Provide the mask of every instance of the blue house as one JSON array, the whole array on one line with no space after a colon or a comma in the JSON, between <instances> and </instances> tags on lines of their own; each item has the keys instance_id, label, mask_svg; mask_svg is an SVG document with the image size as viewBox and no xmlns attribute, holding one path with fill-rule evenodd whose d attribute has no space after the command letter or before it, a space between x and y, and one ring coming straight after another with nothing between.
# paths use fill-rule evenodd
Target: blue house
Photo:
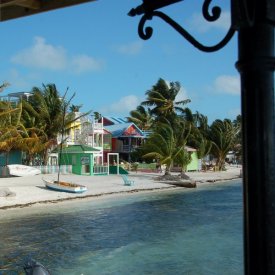
<instances>
[{"instance_id":1,"label":"blue house","mask_svg":"<svg viewBox=\"0 0 275 275\"><path fill-rule=\"evenodd\" d=\"M137 126L133 123L126 120L122 118L108 117L103 117L103 123L104 127L112 136L112 144L111 153L119 153L121 159L123 159L129 162L131 161L131 156L130 158L131 153L141 146L145 138L143 131Z\"/></svg>"}]
</instances>

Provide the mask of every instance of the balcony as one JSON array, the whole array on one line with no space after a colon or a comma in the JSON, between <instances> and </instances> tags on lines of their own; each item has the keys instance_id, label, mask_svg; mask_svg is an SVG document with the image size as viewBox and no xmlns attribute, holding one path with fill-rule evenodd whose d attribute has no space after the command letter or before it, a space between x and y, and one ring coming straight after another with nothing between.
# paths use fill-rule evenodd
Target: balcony
<instances>
[{"instance_id":1,"label":"balcony","mask_svg":"<svg viewBox=\"0 0 275 275\"><path fill-rule=\"evenodd\" d=\"M117 148L116 152L121 153L130 153L134 151L141 146L137 145L123 145L121 146L117 146Z\"/></svg>"},{"instance_id":2,"label":"balcony","mask_svg":"<svg viewBox=\"0 0 275 275\"><path fill-rule=\"evenodd\" d=\"M93 122L90 129L91 133L98 133L102 134L103 132L103 123Z\"/></svg>"}]
</instances>

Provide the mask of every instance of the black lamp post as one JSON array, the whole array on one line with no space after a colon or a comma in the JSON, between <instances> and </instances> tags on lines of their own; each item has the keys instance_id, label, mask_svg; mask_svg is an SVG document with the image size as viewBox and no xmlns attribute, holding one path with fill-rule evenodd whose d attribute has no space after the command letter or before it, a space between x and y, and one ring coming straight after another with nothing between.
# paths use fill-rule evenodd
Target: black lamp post
<instances>
[{"instance_id":1,"label":"black lamp post","mask_svg":"<svg viewBox=\"0 0 275 275\"><path fill-rule=\"evenodd\" d=\"M203 51L209 52L218 50L225 46L235 33L238 32L238 61L236 65L241 77L241 95L243 142L243 175L244 197L244 242L245 264L245 274L270 275L275 273L275 142L275 105L274 82L274 71L275 67L274 46L275 0L231 0L231 26L223 40L213 46L207 46L203 45L177 23L165 14L156 10L181 0L143 0L143 4L129 12L129 16L142 15L138 28L138 32L141 38L148 39L152 36L154 30L150 27L144 28L146 22L156 16L161 18L169 24L194 46ZM202 7L203 16L208 21L214 21L218 20L222 11L220 7L214 6L209 13L211 0L204 0Z\"/></svg>"}]
</instances>

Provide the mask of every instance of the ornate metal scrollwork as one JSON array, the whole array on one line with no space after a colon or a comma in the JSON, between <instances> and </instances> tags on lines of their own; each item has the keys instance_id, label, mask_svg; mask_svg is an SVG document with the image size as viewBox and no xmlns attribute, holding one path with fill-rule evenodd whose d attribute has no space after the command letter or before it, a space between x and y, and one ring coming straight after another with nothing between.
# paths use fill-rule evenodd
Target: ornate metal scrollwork
<instances>
[{"instance_id":1,"label":"ornate metal scrollwork","mask_svg":"<svg viewBox=\"0 0 275 275\"><path fill-rule=\"evenodd\" d=\"M212 46L207 46L202 44L195 38L185 29L167 15L159 11L150 10L146 10L143 6L139 6L139 12L135 12L135 9L131 10L131 16L134 16L138 14L143 14L143 15L139 23L138 29L138 33L141 38L146 40L152 37L153 31L152 27L149 26L145 27L147 20L150 20L155 16L159 17L171 26L185 38L189 42L195 47L202 51L207 52L212 52L217 51L222 48L230 41L236 31L230 26L228 31L224 38L218 43ZM213 22L219 19L222 11L220 7L216 6L213 7L210 14L210 5L213 0L205 0L202 7L202 13L204 18L209 22ZM142 7L142 13L140 11Z\"/></svg>"},{"instance_id":2,"label":"ornate metal scrollwork","mask_svg":"<svg viewBox=\"0 0 275 275\"><path fill-rule=\"evenodd\" d=\"M212 9L212 16L209 12L210 8L210 3L211 5L212 0L205 0L203 4L202 10L204 18L208 21L210 22L214 22L214 21L218 20L221 14L221 8L217 6L214 6Z\"/></svg>"}]
</instances>

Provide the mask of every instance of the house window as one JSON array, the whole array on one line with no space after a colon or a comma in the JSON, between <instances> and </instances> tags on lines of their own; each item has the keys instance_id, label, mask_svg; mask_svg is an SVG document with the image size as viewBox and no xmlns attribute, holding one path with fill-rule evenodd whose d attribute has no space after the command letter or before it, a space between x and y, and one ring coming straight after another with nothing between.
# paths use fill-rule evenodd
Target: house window
<instances>
[{"instance_id":1,"label":"house window","mask_svg":"<svg viewBox=\"0 0 275 275\"><path fill-rule=\"evenodd\" d=\"M75 129L75 140L76 142L79 138L80 134L80 129Z\"/></svg>"}]
</instances>

